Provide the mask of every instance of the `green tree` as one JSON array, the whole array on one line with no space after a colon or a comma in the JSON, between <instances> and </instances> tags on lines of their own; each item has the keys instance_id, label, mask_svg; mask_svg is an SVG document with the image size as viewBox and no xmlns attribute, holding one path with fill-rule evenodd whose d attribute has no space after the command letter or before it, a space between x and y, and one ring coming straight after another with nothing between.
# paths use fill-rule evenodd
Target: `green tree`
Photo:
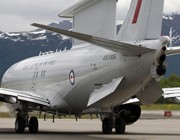
<instances>
[{"instance_id":1,"label":"green tree","mask_svg":"<svg viewBox=\"0 0 180 140\"><path fill-rule=\"evenodd\" d=\"M162 88L178 87L180 87L180 77L174 74L172 74L169 78L165 78L161 79L161 81L159 83Z\"/></svg>"}]
</instances>

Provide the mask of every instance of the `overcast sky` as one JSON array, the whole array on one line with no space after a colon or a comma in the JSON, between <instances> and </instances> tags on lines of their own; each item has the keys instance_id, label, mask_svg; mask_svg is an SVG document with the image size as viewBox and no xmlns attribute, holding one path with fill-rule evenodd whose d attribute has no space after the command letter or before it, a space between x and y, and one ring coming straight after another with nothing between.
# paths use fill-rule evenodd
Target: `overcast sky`
<instances>
[{"instance_id":1,"label":"overcast sky","mask_svg":"<svg viewBox=\"0 0 180 140\"><path fill-rule=\"evenodd\" d=\"M48 24L52 22L58 22L61 20L58 16L58 13L64 9L66 7L80 0L10 0L12 1L6 0L0 0L0 31L8 32L21 31L26 31L36 29L30 26L30 24L34 22L42 23L44 24ZM167 13L177 12L180 13L180 0L165 0L165 8L164 12ZM118 5L118 19L120 19L124 18L127 12L131 0L119 0Z\"/></svg>"}]
</instances>

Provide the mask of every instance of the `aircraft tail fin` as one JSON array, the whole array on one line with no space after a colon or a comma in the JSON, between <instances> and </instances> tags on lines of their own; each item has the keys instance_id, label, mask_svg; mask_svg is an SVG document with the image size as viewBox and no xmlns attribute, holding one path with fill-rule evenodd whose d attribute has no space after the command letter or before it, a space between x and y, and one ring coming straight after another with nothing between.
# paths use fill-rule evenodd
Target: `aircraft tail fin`
<instances>
[{"instance_id":1,"label":"aircraft tail fin","mask_svg":"<svg viewBox=\"0 0 180 140\"><path fill-rule=\"evenodd\" d=\"M154 39L158 39L161 34L162 22L162 18L163 10L164 0L132 0L128 14L117 36L117 40L122 41L133 41L137 40Z\"/></svg>"}]
</instances>

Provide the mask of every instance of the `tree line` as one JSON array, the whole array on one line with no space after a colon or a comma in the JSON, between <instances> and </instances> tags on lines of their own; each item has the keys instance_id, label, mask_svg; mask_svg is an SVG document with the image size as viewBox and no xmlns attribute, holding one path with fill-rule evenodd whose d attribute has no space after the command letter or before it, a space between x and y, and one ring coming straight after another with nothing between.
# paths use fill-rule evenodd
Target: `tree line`
<instances>
[{"instance_id":1,"label":"tree line","mask_svg":"<svg viewBox=\"0 0 180 140\"><path fill-rule=\"evenodd\" d=\"M180 87L180 76L175 75L177 74L172 74L170 77L161 79L159 83L162 88L167 88Z\"/></svg>"}]
</instances>

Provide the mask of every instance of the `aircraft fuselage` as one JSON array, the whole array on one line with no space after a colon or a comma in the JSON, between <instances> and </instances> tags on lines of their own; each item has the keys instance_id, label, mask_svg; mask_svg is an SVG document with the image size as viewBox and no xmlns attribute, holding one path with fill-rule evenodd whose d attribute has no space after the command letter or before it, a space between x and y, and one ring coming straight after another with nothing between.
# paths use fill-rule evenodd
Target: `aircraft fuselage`
<instances>
[{"instance_id":1,"label":"aircraft fuselage","mask_svg":"<svg viewBox=\"0 0 180 140\"><path fill-rule=\"evenodd\" d=\"M159 51L155 51L138 56L124 56L120 53L107 50L93 45L85 44L78 48L67 51L46 55L31 58L27 59L15 64L7 70L3 77L2 82L2 87L11 89L20 90L32 91L45 97L49 100L51 104L51 108L45 108L45 110L51 110L66 113L70 112L75 113L80 112L88 107L87 105L90 94L96 89L100 88L104 85L119 77L124 77L124 86L118 89L118 94L112 94L109 98L105 100L99 105L96 107L106 108L120 104L126 101L130 98L134 96L149 83L152 79L151 72L151 68L157 57ZM150 48L157 47L160 49L162 45L159 40L155 40L153 45L152 41L150 44L146 43Z\"/></svg>"}]
</instances>

